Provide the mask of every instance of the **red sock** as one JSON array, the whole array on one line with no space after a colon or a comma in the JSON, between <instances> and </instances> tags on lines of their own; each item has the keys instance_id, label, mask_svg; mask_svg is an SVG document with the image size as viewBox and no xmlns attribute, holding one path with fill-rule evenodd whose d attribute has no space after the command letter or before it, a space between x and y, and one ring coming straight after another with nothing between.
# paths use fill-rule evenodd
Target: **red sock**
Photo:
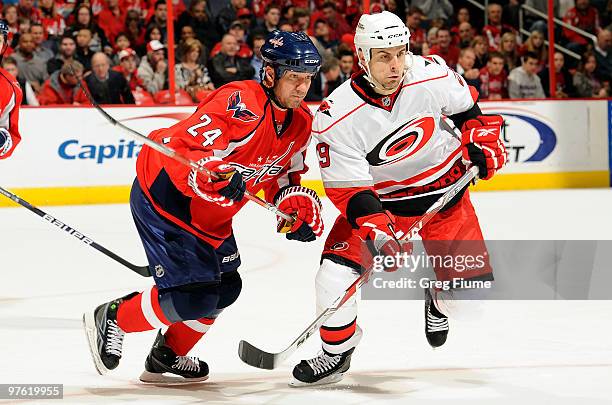
<instances>
[{"instance_id":1,"label":"red sock","mask_svg":"<svg viewBox=\"0 0 612 405\"><path fill-rule=\"evenodd\" d=\"M180 322L170 325L170 326L164 335L166 345L170 347L178 356L185 356L191 350L204 335L216 320L213 318L202 318L198 320L192 320Z\"/></svg>"},{"instance_id":2,"label":"red sock","mask_svg":"<svg viewBox=\"0 0 612 405\"><path fill-rule=\"evenodd\" d=\"M171 324L164 315L159 303L157 286L153 287L122 303L119 307L117 314L117 323L120 328L127 333L132 332L138 332L151 330L164 327Z\"/></svg>"}]
</instances>

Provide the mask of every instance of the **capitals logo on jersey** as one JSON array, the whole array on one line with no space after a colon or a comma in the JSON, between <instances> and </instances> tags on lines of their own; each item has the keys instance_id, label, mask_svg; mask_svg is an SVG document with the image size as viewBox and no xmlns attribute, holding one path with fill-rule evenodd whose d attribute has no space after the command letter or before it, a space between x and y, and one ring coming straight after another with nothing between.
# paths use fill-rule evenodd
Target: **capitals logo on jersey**
<instances>
[{"instance_id":1,"label":"capitals logo on jersey","mask_svg":"<svg viewBox=\"0 0 612 405\"><path fill-rule=\"evenodd\" d=\"M398 128L382 140L367 154L366 158L370 165L375 166L382 166L392 164L405 159L417 153L431 138L434 132L435 126L435 122L433 117L429 115L427 116L414 118Z\"/></svg>"},{"instance_id":2,"label":"capitals logo on jersey","mask_svg":"<svg viewBox=\"0 0 612 405\"><path fill-rule=\"evenodd\" d=\"M244 122L250 122L259 119L259 116L254 113L248 109L246 105L241 101L241 96L240 91L236 91L232 93L228 99L227 111L233 111L232 117L240 120Z\"/></svg>"}]
</instances>

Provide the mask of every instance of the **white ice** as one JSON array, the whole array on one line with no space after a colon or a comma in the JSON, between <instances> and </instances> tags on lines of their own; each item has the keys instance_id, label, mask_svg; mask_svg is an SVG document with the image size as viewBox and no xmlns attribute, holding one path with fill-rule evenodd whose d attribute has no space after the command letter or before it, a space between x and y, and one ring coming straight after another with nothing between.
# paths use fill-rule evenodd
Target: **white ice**
<instances>
[{"instance_id":1,"label":"white ice","mask_svg":"<svg viewBox=\"0 0 612 405\"><path fill-rule=\"evenodd\" d=\"M236 221L235 230L241 251L244 288L239 300L225 312L192 353L209 362L212 378L204 384L175 388L145 386L136 381L154 337L154 332L127 335L120 367L106 377L98 375L93 366L80 320L82 313L105 301L148 286L152 282L137 275L58 230L23 208L0 208L0 383L64 383L64 403L123 403L128 402L184 404L202 402L209 404L401 404L410 403L503 404L596 404L612 402L612 301L519 301L487 302L480 321L452 321L448 344L434 351L427 345L423 331L422 301L367 301L360 304L359 320L366 333L354 355L351 369L342 383L326 387L297 389L286 386L293 363L317 353L320 343L315 335L284 367L269 372L244 365L237 357L238 340L245 339L269 351L278 351L312 320L314 309L314 276L317 269L322 242L308 244L292 243L275 234L273 217L255 205L247 206ZM472 195L486 237L492 239L612 239L612 190L587 190L478 193ZM44 209L136 264L146 263L127 205L100 205L94 206L44 207ZM326 200L327 225L337 215Z\"/></svg>"}]
</instances>

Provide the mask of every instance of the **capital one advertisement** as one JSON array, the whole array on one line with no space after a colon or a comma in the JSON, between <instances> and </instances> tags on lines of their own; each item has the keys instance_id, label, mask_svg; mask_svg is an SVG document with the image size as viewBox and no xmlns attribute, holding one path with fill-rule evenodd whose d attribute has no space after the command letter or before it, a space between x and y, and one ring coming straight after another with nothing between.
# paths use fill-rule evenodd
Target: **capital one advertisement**
<instances>
[{"instance_id":1,"label":"capital one advertisement","mask_svg":"<svg viewBox=\"0 0 612 405\"><path fill-rule=\"evenodd\" d=\"M96 109L88 107L64 108L22 108L20 126L23 139L12 157L0 162L0 186L21 189L55 187L129 186L135 177L135 160L142 146L142 142L108 122ZM509 152L509 163L500 176L505 174L609 171L608 152L608 102L585 101L484 102L480 104L483 113L502 114L507 124L503 140ZM191 114L196 107L109 107L105 110L120 122L144 135L155 129L170 126ZM320 180L316 154L312 143L306 160L310 170L304 177L309 180ZM314 112L318 106L314 103L311 108Z\"/></svg>"}]
</instances>

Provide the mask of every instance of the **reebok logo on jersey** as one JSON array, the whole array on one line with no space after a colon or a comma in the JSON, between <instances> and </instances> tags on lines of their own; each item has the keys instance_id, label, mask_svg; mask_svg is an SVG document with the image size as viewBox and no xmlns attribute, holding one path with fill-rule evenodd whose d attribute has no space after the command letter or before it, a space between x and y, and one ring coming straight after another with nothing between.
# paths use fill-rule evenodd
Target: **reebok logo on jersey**
<instances>
[{"instance_id":1,"label":"reebok logo on jersey","mask_svg":"<svg viewBox=\"0 0 612 405\"><path fill-rule=\"evenodd\" d=\"M251 122L259 119L259 116L255 114L247 108L245 104L241 100L241 91L237 91L232 93L228 99L227 111L233 111L232 117L240 120L244 122Z\"/></svg>"}]
</instances>

